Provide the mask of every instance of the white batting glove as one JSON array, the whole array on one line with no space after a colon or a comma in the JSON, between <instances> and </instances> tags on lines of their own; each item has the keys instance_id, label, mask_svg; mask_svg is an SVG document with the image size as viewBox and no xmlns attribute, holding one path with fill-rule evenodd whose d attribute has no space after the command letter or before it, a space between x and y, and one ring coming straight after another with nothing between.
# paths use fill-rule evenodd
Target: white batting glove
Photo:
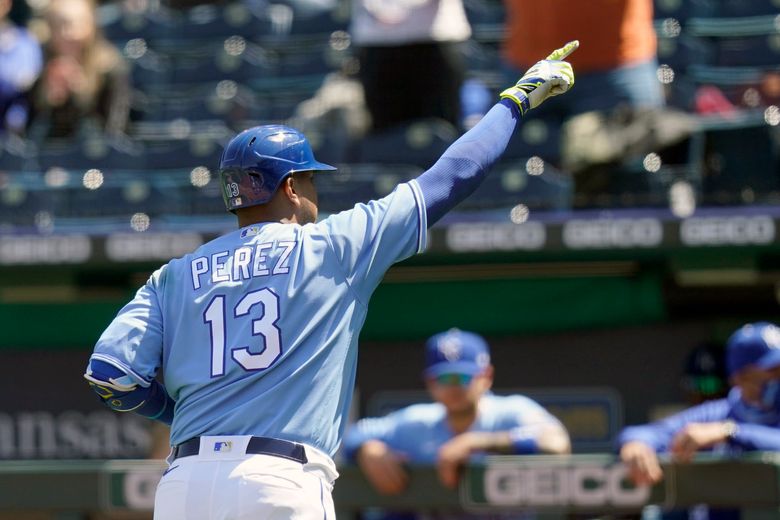
<instances>
[{"instance_id":1,"label":"white batting glove","mask_svg":"<svg viewBox=\"0 0 780 520\"><path fill-rule=\"evenodd\" d=\"M573 86L575 81L573 69L568 62L562 61L579 47L579 41L575 40L568 43L563 47L554 51L545 59L538 62L526 72L516 85L505 90L500 94L500 98L513 100L518 106L523 116L530 109L537 107L548 98L561 94L567 91Z\"/></svg>"}]
</instances>

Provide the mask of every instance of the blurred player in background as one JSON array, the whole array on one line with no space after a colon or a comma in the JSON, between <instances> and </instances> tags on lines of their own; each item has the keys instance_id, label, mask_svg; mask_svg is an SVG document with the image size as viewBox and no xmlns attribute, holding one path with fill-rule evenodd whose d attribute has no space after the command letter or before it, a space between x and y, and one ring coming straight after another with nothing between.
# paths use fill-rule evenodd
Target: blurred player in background
<instances>
[{"instance_id":1,"label":"blurred player in background","mask_svg":"<svg viewBox=\"0 0 780 520\"><path fill-rule=\"evenodd\" d=\"M397 188L389 195L319 221L315 177L336 168L316 161L306 138L296 130L280 125L259 126L242 132L229 142L221 158L220 173L226 207L237 215L239 228L158 269L101 335L84 375L105 404L118 411L132 411L171 424L171 465L157 486L155 519L334 519L331 490L338 473L331 458L339 447L354 386L358 339L371 295L390 265L425 249L427 229L474 191L503 151L521 116L549 97L566 92L574 82L572 67L562 60L578 47L575 40L538 63L512 87L508 88L483 120L453 144L427 172ZM161 366L167 388L155 379Z\"/></svg>"},{"instance_id":2,"label":"blurred player in background","mask_svg":"<svg viewBox=\"0 0 780 520\"><path fill-rule=\"evenodd\" d=\"M628 427L619 435L620 457L629 467L632 478L637 484L653 484L660 481L664 476L656 453L669 453L674 462L690 462L698 451L711 451L724 454L737 454L750 451L780 451L780 328L770 323L760 322L745 325L732 334L726 345L726 366L732 388L726 398L708 401L662 420L647 425ZM731 513L719 512L717 518L726 518Z\"/></svg>"},{"instance_id":3,"label":"blurred player in background","mask_svg":"<svg viewBox=\"0 0 780 520\"><path fill-rule=\"evenodd\" d=\"M456 487L460 471L465 463L490 453L517 454L564 454L570 452L570 441L567 431L559 421L536 402L522 395L498 396L491 393L494 369L491 364L488 345L483 338L471 332L452 329L433 336L426 343L424 376L426 387L434 403L415 404L391 413L384 417L362 419L346 432L344 443L345 455L351 460L356 461L368 480L380 493L390 495L402 493L408 485L408 477L404 463L436 465L441 483L450 488Z\"/></svg>"}]
</instances>

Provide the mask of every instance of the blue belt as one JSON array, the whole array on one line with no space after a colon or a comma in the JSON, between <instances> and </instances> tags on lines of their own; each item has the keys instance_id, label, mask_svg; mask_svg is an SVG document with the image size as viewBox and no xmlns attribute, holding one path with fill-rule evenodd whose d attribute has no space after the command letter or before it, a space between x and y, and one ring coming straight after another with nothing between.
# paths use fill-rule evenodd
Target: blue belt
<instances>
[{"instance_id":1,"label":"blue belt","mask_svg":"<svg viewBox=\"0 0 780 520\"><path fill-rule=\"evenodd\" d=\"M305 465L308 461L304 446L299 444L284 440L264 437L251 437L245 452L247 454L260 454L280 457L295 461ZM196 437L188 440L180 444L173 448L173 459L200 454L200 438Z\"/></svg>"}]
</instances>

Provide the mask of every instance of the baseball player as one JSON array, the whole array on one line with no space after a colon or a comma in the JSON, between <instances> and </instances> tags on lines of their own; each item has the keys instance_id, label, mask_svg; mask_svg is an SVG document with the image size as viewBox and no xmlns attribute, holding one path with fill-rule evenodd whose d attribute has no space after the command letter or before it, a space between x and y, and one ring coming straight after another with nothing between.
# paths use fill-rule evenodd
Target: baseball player
<instances>
[{"instance_id":1,"label":"baseball player","mask_svg":"<svg viewBox=\"0 0 780 520\"><path fill-rule=\"evenodd\" d=\"M331 490L338 473L331 458L339 446L355 381L357 339L366 315L368 300L390 265L425 249L427 229L474 190L503 151L521 116L548 98L566 92L574 82L572 67L563 60L579 45L573 41L530 69L474 128L457 140L428 171L396 188L390 195L318 221L316 177L336 168L316 161L304 135L282 125L259 126L242 132L227 144L219 166L227 209L237 215L239 228L156 270L100 336L84 375L103 402L117 411L132 411L171 424L170 466L158 485L155 503L155 519L334 519ZM166 386L154 379L161 367Z\"/></svg>"},{"instance_id":2,"label":"baseball player","mask_svg":"<svg viewBox=\"0 0 780 520\"><path fill-rule=\"evenodd\" d=\"M780 451L780 328L773 324L760 322L745 325L732 334L726 344L726 363L730 381L733 387L726 398L706 402L652 424L625 428L619 437L621 459L630 467L632 477L638 484L652 484L661 480L663 476L656 452L670 452L674 461L689 462L698 450L712 450L723 453L739 453L747 451Z\"/></svg>"},{"instance_id":3,"label":"baseball player","mask_svg":"<svg viewBox=\"0 0 780 520\"><path fill-rule=\"evenodd\" d=\"M559 421L536 402L522 395L498 396L491 393L494 369L490 362L489 348L484 339L475 333L453 329L432 336L426 343L424 377L427 390L435 402L408 406L380 418L363 418L347 431L344 440L344 452L348 459L357 461L365 476L381 494L401 494L409 482L404 466L405 462L436 465L441 483L448 487L456 487L459 471L467 461L478 459L489 453L528 454L562 454L571 452L568 432Z\"/></svg>"}]
</instances>

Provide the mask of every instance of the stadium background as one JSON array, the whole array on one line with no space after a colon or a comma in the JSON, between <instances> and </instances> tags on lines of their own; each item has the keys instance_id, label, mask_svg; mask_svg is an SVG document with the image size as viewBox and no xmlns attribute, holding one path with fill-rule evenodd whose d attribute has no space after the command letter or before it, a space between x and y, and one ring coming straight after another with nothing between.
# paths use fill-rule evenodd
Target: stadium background
<instances>
[{"instance_id":1,"label":"stadium background","mask_svg":"<svg viewBox=\"0 0 780 520\"><path fill-rule=\"evenodd\" d=\"M777 96L767 78L780 71L780 6L772 0L656 0L656 26L659 37L659 80L665 84L670 106L693 114L695 93L702 86L717 86L736 108L730 115L696 115L697 129L669 154L650 152L612 164L609 188L593 198L576 193L573 176L526 152L551 145L561 128L537 126L519 135L523 145L509 150L484 187L433 230L429 252L393 268L373 298L361 344L355 414L375 413L419 397L422 340L428 335L453 326L482 332L492 344L498 391L521 390L538 397L563 418L575 436L575 451L606 452L621 425L646 421L662 406L684 401L680 380L686 354L698 344L723 341L741 322L778 319L780 242L777 237L780 176ZM99 19L105 35L120 48L131 67L133 120L126 139L87 133L67 142L3 137L0 152L0 459L146 458L154 441L147 422L103 410L79 378L94 341L117 310L158 265L233 227L232 217L225 215L214 172L222 146L237 128L283 120L307 130L319 159L340 164L338 175L318 183L323 211L333 212L387 192L397 181L416 175L433 162L458 132L436 121L418 121L379 139L368 139L347 150L343 131L324 131L323 118L337 130L343 114L309 103L320 120L301 109L330 74L355 72L348 30L348 6L340 1L222 2L172 10L156 1L101 2ZM471 76L493 93L503 86L499 51L503 8L498 0L465 0L475 36L464 46ZM15 1L15 16L26 20L42 3Z\"/></svg>"}]
</instances>

